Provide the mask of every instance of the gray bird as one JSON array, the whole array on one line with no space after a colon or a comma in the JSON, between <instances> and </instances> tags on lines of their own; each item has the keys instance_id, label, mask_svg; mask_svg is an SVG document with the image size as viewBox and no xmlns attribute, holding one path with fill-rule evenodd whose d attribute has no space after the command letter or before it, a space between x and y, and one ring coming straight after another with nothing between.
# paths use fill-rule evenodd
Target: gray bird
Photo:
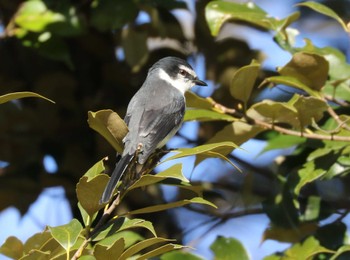
<instances>
[{"instance_id":1,"label":"gray bird","mask_svg":"<svg viewBox=\"0 0 350 260\"><path fill-rule=\"evenodd\" d=\"M184 93L195 85L206 86L207 84L203 81L199 80L193 68L184 60L174 57L167 57L158 61L149 69L147 77L142 86L133 97L128 106L126 115L124 119L128 127L129 131L123 140L124 148L121 158L117 164L103 193L100 203L107 203L111 198L119 181L134 158L139 165L144 165L151 154L158 148L163 147L170 138L174 136L179 129L182 123L186 107Z\"/></svg>"}]
</instances>

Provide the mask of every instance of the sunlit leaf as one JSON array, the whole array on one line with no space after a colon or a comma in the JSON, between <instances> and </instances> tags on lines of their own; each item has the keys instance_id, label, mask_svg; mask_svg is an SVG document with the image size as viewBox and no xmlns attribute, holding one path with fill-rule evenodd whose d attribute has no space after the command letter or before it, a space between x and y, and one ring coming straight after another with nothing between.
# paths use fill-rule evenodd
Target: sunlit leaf
<instances>
[{"instance_id":1,"label":"sunlit leaf","mask_svg":"<svg viewBox=\"0 0 350 260\"><path fill-rule=\"evenodd\" d=\"M186 260L203 260L203 258L201 258L191 253L178 250L179 251L172 251L161 256L160 259L163 260L179 260L177 259Z\"/></svg>"},{"instance_id":2,"label":"sunlit leaf","mask_svg":"<svg viewBox=\"0 0 350 260\"><path fill-rule=\"evenodd\" d=\"M230 141L238 145L240 145L245 142L254 137L259 133L263 131L264 131L264 129L258 126L252 125L241 121L237 121L227 125L223 129L219 131L210 139L209 139L208 143L222 143L220 142Z\"/></svg>"},{"instance_id":3,"label":"sunlit leaf","mask_svg":"<svg viewBox=\"0 0 350 260\"><path fill-rule=\"evenodd\" d=\"M211 110L213 107L212 103L210 102L208 98L204 98L200 97L194 93L189 91L185 93L187 107L196 108L198 109Z\"/></svg>"},{"instance_id":4,"label":"sunlit leaf","mask_svg":"<svg viewBox=\"0 0 350 260\"><path fill-rule=\"evenodd\" d=\"M250 65L245 66L237 70L234 74L231 83L230 88L230 92L233 97L243 102L246 109L246 105L249 100L258 75L260 69L260 65L257 63L253 61Z\"/></svg>"},{"instance_id":5,"label":"sunlit leaf","mask_svg":"<svg viewBox=\"0 0 350 260\"><path fill-rule=\"evenodd\" d=\"M150 259L153 257L155 257L163 254L170 251L182 249L187 247L185 246L184 246L176 244L171 244L171 243L159 247L146 253L142 255L137 258L139 260L143 260Z\"/></svg>"},{"instance_id":6,"label":"sunlit leaf","mask_svg":"<svg viewBox=\"0 0 350 260\"><path fill-rule=\"evenodd\" d=\"M199 109L187 109L185 114L184 121L192 121L194 120L203 122L212 121L220 121L218 120L227 121L233 121L236 119L235 118L231 116L226 114L213 111L209 110Z\"/></svg>"},{"instance_id":7,"label":"sunlit leaf","mask_svg":"<svg viewBox=\"0 0 350 260\"><path fill-rule=\"evenodd\" d=\"M277 136L272 138L267 141L267 144L262 151L261 154L268 151L276 149L284 149L299 145L306 142L307 139L302 137L297 136L283 135L281 135L281 134Z\"/></svg>"},{"instance_id":8,"label":"sunlit leaf","mask_svg":"<svg viewBox=\"0 0 350 260\"><path fill-rule=\"evenodd\" d=\"M135 228L142 228L146 229L151 232L154 237L156 237L157 236L153 226L152 222L143 220L144 219L129 219L125 217L119 217L114 220L107 225L104 229L93 237L93 241L99 241L113 235L118 233L119 232Z\"/></svg>"},{"instance_id":9,"label":"sunlit leaf","mask_svg":"<svg viewBox=\"0 0 350 260\"><path fill-rule=\"evenodd\" d=\"M181 207L192 203L196 203L210 206L216 208L216 206L212 203L200 197L194 197L196 198L182 200L180 201L172 202L165 204L163 204L152 206L147 207L135 210L129 212L127 213L132 215L135 214L142 214L155 212L162 211L173 208Z\"/></svg>"},{"instance_id":10,"label":"sunlit leaf","mask_svg":"<svg viewBox=\"0 0 350 260\"><path fill-rule=\"evenodd\" d=\"M298 171L298 175L300 179L294 190L295 193L298 194L300 193L301 188L307 184L316 180L320 178L326 174L327 170L321 168L317 168L315 165L315 161L310 161L306 163L305 162L304 168L303 168Z\"/></svg>"},{"instance_id":11,"label":"sunlit leaf","mask_svg":"<svg viewBox=\"0 0 350 260\"><path fill-rule=\"evenodd\" d=\"M125 123L119 116L119 115L111 110L99 110L101 111L94 112L88 111L88 122L89 126L105 138L114 148L117 152L122 153L124 145L122 141L128 131L128 129Z\"/></svg>"},{"instance_id":12,"label":"sunlit leaf","mask_svg":"<svg viewBox=\"0 0 350 260\"><path fill-rule=\"evenodd\" d=\"M296 4L299 6L303 6L308 7L314 10L315 11L327 16L328 16L334 19L342 26L345 31L349 32L350 29L349 29L345 23L333 10L326 6L320 3L312 1L307 1L309 2L304 2Z\"/></svg>"},{"instance_id":13,"label":"sunlit leaf","mask_svg":"<svg viewBox=\"0 0 350 260\"><path fill-rule=\"evenodd\" d=\"M321 97L320 93L317 93L319 92L313 90L302 82L297 79L298 78L287 76L273 76L268 78L267 78L259 85L261 86L265 85L270 84L276 85L281 84L297 88L306 92L311 95L315 97Z\"/></svg>"},{"instance_id":14,"label":"sunlit leaf","mask_svg":"<svg viewBox=\"0 0 350 260\"><path fill-rule=\"evenodd\" d=\"M118 231L118 232L108 236L105 238L99 241L98 244L101 245L108 247L114 244L114 242L120 239L123 239L124 243L124 248L128 248L132 245L140 241L144 240L144 237L143 237L139 234L135 232L127 230L123 231Z\"/></svg>"},{"instance_id":15,"label":"sunlit leaf","mask_svg":"<svg viewBox=\"0 0 350 260\"><path fill-rule=\"evenodd\" d=\"M120 238L122 239L115 240L114 243L108 246L101 245L100 243L95 245L94 250L94 255L96 258L97 259L120 259L121 254L122 255L125 246L124 239Z\"/></svg>"},{"instance_id":16,"label":"sunlit leaf","mask_svg":"<svg viewBox=\"0 0 350 260\"><path fill-rule=\"evenodd\" d=\"M140 187L142 187L157 183L170 178L173 179L178 180L182 182L189 183L188 179L183 175L182 170L182 164L176 164L165 170L155 175L144 175L138 180L129 187L128 190L131 190Z\"/></svg>"},{"instance_id":17,"label":"sunlit leaf","mask_svg":"<svg viewBox=\"0 0 350 260\"><path fill-rule=\"evenodd\" d=\"M172 239L167 239L159 237L154 237L142 241L134 245L129 248L122 254L120 259L128 259L128 258L141 252L141 250L144 250L145 248L157 245L158 248L160 243L164 243L172 241L175 241Z\"/></svg>"},{"instance_id":18,"label":"sunlit leaf","mask_svg":"<svg viewBox=\"0 0 350 260\"><path fill-rule=\"evenodd\" d=\"M321 246L319 242L314 237L310 237L307 239L302 243L295 244L285 252L285 256L289 258L290 259L312 259L312 257L318 254L323 253L331 253L335 252L333 251Z\"/></svg>"},{"instance_id":19,"label":"sunlit leaf","mask_svg":"<svg viewBox=\"0 0 350 260\"><path fill-rule=\"evenodd\" d=\"M88 179L89 181L100 174L105 172L104 159L102 159L93 165L84 175L84 176L88 177Z\"/></svg>"},{"instance_id":20,"label":"sunlit leaf","mask_svg":"<svg viewBox=\"0 0 350 260\"><path fill-rule=\"evenodd\" d=\"M328 77L329 65L328 61L324 57L314 53L304 52L298 52L293 55L291 60L283 67L278 70L281 75L287 77L291 77L296 79L303 84L316 91L320 91L322 87L324 87L326 81Z\"/></svg>"},{"instance_id":21,"label":"sunlit leaf","mask_svg":"<svg viewBox=\"0 0 350 260\"><path fill-rule=\"evenodd\" d=\"M314 234L318 227L319 226L315 223L304 223L297 226L292 227L288 228L279 227L277 226L269 227L264 231L262 241L265 241L270 239L273 240L281 242L292 243L297 243L306 237L310 235Z\"/></svg>"},{"instance_id":22,"label":"sunlit leaf","mask_svg":"<svg viewBox=\"0 0 350 260\"><path fill-rule=\"evenodd\" d=\"M51 234L48 230L46 230L41 233L34 234L34 235L27 239L27 240L24 245L24 251L25 253L29 253L31 250L36 249L43 251L47 250L49 249L44 247L47 245L48 245L50 240L53 240L53 238Z\"/></svg>"},{"instance_id":23,"label":"sunlit leaf","mask_svg":"<svg viewBox=\"0 0 350 260\"><path fill-rule=\"evenodd\" d=\"M240 241L234 238L228 238L220 236L218 236L216 240L211 244L210 248L213 252L215 256L215 259L226 260L237 259L244 260L248 260L250 259L246 250L243 246Z\"/></svg>"},{"instance_id":24,"label":"sunlit leaf","mask_svg":"<svg viewBox=\"0 0 350 260\"><path fill-rule=\"evenodd\" d=\"M52 237L67 251L65 252L69 252L72 246L76 243L77 239L83 228L79 221L77 219L73 219L71 222L65 225L58 226L54 227L49 227L50 233L51 231Z\"/></svg>"},{"instance_id":25,"label":"sunlit leaf","mask_svg":"<svg viewBox=\"0 0 350 260\"><path fill-rule=\"evenodd\" d=\"M247 112L247 115L251 118L259 120L273 124L274 123L285 123L290 125L294 127L299 127L299 121L297 117L297 113L296 109L292 106L286 103L269 100L263 100L263 101L255 104L251 106Z\"/></svg>"},{"instance_id":26,"label":"sunlit leaf","mask_svg":"<svg viewBox=\"0 0 350 260\"><path fill-rule=\"evenodd\" d=\"M336 252L330 259L330 260L334 260L341 259L340 256L344 253L349 253L350 251L350 245L345 245L341 247L336 251Z\"/></svg>"},{"instance_id":27,"label":"sunlit leaf","mask_svg":"<svg viewBox=\"0 0 350 260\"><path fill-rule=\"evenodd\" d=\"M84 176L80 179L76 187L76 189L78 200L83 208L88 213L90 217L94 217L92 216L104 206L100 204L101 197L109 179L107 175L101 174L93 178L89 182L88 177Z\"/></svg>"},{"instance_id":28,"label":"sunlit leaf","mask_svg":"<svg viewBox=\"0 0 350 260\"><path fill-rule=\"evenodd\" d=\"M0 249L0 253L10 258L15 259L20 259L23 255L24 248L23 247L23 243L17 238L13 236L9 236L11 237L8 237L3 245L1 245Z\"/></svg>"},{"instance_id":29,"label":"sunlit leaf","mask_svg":"<svg viewBox=\"0 0 350 260\"><path fill-rule=\"evenodd\" d=\"M3 95L0 96L0 104L2 104L6 102L22 98L35 97L44 99L52 103L56 103L50 99L47 98L43 96L33 92L25 91L27 92L15 92Z\"/></svg>"}]
</instances>

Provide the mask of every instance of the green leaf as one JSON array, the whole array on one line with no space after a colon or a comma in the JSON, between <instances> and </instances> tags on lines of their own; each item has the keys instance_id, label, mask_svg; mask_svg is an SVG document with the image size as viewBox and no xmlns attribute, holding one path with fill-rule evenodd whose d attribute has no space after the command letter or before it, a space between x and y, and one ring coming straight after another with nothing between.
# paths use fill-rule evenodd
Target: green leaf
<instances>
[{"instance_id":1,"label":"green leaf","mask_svg":"<svg viewBox=\"0 0 350 260\"><path fill-rule=\"evenodd\" d=\"M113 220L114 221L109 222L105 229L100 232L93 237L93 241L99 241L115 234L118 232L124 231L133 228L144 228L148 230L152 233L152 235L156 237L157 236L152 223L150 221L146 221L142 219L129 219L125 217L119 217Z\"/></svg>"},{"instance_id":2,"label":"green leaf","mask_svg":"<svg viewBox=\"0 0 350 260\"><path fill-rule=\"evenodd\" d=\"M118 231L118 232L108 236L105 238L99 241L98 244L104 246L108 247L114 244L114 242L120 239L123 239L124 243L124 248L128 248L129 247L137 242L144 240L144 237L143 237L139 234L135 232L126 230L127 231Z\"/></svg>"},{"instance_id":3,"label":"green leaf","mask_svg":"<svg viewBox=\"0 0 350 260\"><path fill-rule=\"evenodd\" d=\"M272 138L267 141L267 144L262 151L261 154L268 151L276 149L281 149L290 148L290 147L299 145L306 142L307 139L302 137L286 135L285 135L280 134Z\"/></svg>"},{"instance_id":4,"label":"green leaf","mask_svg":"<svg viewBox=\"0 0 350 260\"><path fill-rule=\"evenodd\" d=\"M175 241L172 239L167 239L159 237L153 237L155 238L150 238L142 241L132 246L126 250L125 251L121 256L120 259L127 259L132 256L137 254L141 251L148 247L155 246L160 243L170 242L171 241Z\"/></svg>"},{"instance_id":5,"label":"green leaf","mask_svg":"<svg viewBox=\"0 0 350 260\"><path fill-rule=\"evenodd\" d=\"M88 122L89 126L105 138L113 147L117 152L122 153L124 145L122 141L128 131L128 129L124 121L120 118L118 114L109 109L107 110L102 110L95 112L88 111Z\"/></svg>"},{"instance_id":6,"label":"green leaf","mask_svg":"<svg viewBox=\"0 0 350 260\"><path fill-rule=\"evenodd\" d=\"M234 73L233 78L231 82L230 88L230 92L233 97L243 102L244 104L244 109L246 109L247 102L249 101L252 91L259 73L260 68L260 64L259 64L254 61L249 65L245 66L239 69Z\"/></svg>"},{"instance_id":7,"label":"green leaf","mask_svg":"<svg viewBox=\"0 0 350 260\"><path fill-rule=\"evenodd\" d=\"M226 260L236 259L245 260L249 260L249 258L248 254L246 250L240 242L239 240L232 238L227 238L220 236L218 236L216 240L211 244L210 248L213 252L215 256L215 259Z\"/></svg>"},{"instance_id":8,"label":"green leaf","mask_svg":"<svg viewBox=\"0 0 350 260\"><path fill-rule=\"evenodd\" d=\"M324 87L326 81L328 77L329 68L329 64L327 60L323 56L310 52L298 52L293 55L291 60L283 67L278 70L281 75L287 77L292 77L303 83L305 85L316 91L320 91L322 87Z\"/></svg>"},{"instance_id":9,"label":"green leaf","mask_svg":"<svg viewBox=\"0 0 350 260\"><path fill-rule=\"evenodd\" d=\"M187 247L181 245L175 244L170 244L172 243L158 247L158 248L148 252L142 255L137 258L139 260L143 260L150 259L153 257L155 257L170 251L182 249Z\"/></svg>"},{"instance_id":10,"label":"green leaf","mask_svg":"<svg viewBox=\"0 0 350 260\"><path fill-rule=\"evenodd\" d=\"M273 76L268 78L267 78L261 83L259 87L263 86L264 85L271 84L276 85L281 84L297 88L302 90L315 97L321 97L320 93L316 91L313 90L302 82L298 80L298 79L294 77L284 76Z\"/></svg>"},{"instance_id":11,"label":"green leaf","mask_svg":"<svg viewBox=\"0 0 350 260\"><path fill-rule=\"evenodd\" d=\"M184 206L189 204L196 203L206 205L208 205L212 207L217 208L214 204L200 197L196 197L191 199L186 199L179 201L156 205L155 206L151 206L135 210L125 213L130 215L150 213L155 212L162 211L170 209Z\"/></svg>"},{"instance_id":12,"label":"green leaf","mask_svg":"<svg viewBox=\"0 0 350 260\"><path fill-rule=\"evenodd\" d=\"M55 227L48 227L51 233L53 238L66 250L68 256L69 252L72 247L76 242L83 228L81 224L77 219L73 219L69 224L63 225Z\"/></svg>"},{"instance_id":13,"label":"green leaf","mask_svg":"<svg viewBox=\"0 0 350 260\"><path fill-rule=\"evenodd\" d=\"M252 125L241 121L237 121L224 127L223 129L219 131L210 139L209 139L208 143L218 143L228 141L230 141L238 145L240 145L245 142L254 137L259 133L263 131L264 131L264 129L258 126Z\"/></svg>"},{"instance_id":14,"label":"green leaf","mask_svg":"<svg viewBox=\"0 0 350 260\"><path fill-rule=\"evenodd\" d=\"M109 178L106 174L101 174L90 180L85 175L80 179L76 187L76 191L78 200L85 211L89 214L91 219L97 211L98 212L104 206L100 204L101 197Z\"/></svg>"},{"instance_id":15,"label":"green leaf","mask_svg":"<svg viewBox=\"0 0 350 260\"><path fill-rule=\"evenodd\" d=\"M1 245L0 249L0 253L10 258L15 259L20 259L23 255L24 251L23 244L19 239L13 236L11 236L7 238L3 245Z\"/></svg>"},{"instance_id":16,"label":"green leaf","mask_svg":"<svg viewBox=\"0 0 350 260\"><path fill-rule=\"evenodd\" d=\"M134 30L130 28L123 30L122 39L122 48L123 46L126 61L131 68L133 72L138 72L146 62L149 54L148 49L147 42L148 34L144 31L139 32Z\"/></svg>"},{"instance_id":17,"label":"green leaf","mask_svg":"<svg viewBox=\"0 0 350 260\"><path fill-rule=\"evenodd\" d=\"M162 260L179 260L177 259L186 260L203 260L203 258L201 258L195 255L188 252L181 251L177 250L178 251L172 251L168 253L164 254L159 258Z\"/></svg>"},{"instance_id":18,"label":"green leaf","mask_svg":"<svg viewBox=\"0 0 350 260\"><path fill-rule=\"evenodd\" d=\"M294 190L295 194L299 194L302 187L311 182L320 178L326 174L327 170L319 168L316 168L315 161L310 161L306 163L305 163L303 168L298 171L298 175L300 179Z\"/></svg>"},{"instance_id":19,"label":"green leaf","mask_svg":"<svg viewBox=\"0 0 350 260\"><path fill-rule=\"evenodd\" d=\"M328 107L327 103L323 100L318 98L312 97L306 97L301 95L295 94L291 100L290 99L289 104L293 106L297 111L298 115L298 119L300 124L300 128L303 128L307 126L312 124L314 120L316 122L322 119L324 115L324 112L327 111Z\"/></svg>"},{"instance_id":20,"label":"green leaf","mask_svg":"<svg viewBox=\"0 0 350 260\"><path fill-rule=\"evenodd\" d=\"M128 188L128 191L133 189L150 185L160 182L167 179L173 179L178 180L182 182L189 183L189 180L183 175L182 170L182 164L176 164L165 170L161 172L156 175L144 175L138 180L134 183Z\"/></svg>"},{"instance_id":21,"label":"green leaf","mask_svg":"<svg viewBox=\"0 0 350 260\"><path fill-rule=\"evenodd\" d=\"M207 110L211 110L213 109L213 105L209 98L204 98L200 97L194 93L189 91L188 90L185 94L186 100L186 106L192 108L202 109Z\"/></svg>"},{"instance_id":22,"label":"green leaf","mask_svg":"<svg viewBox=\"0 0 350 260\"><path fill-rule=\"evenodd\" d=\"M31 260L46 259L50 259L50 251L45 251L47 252L40 251L36 249L31 249L30 252L21 258L19 259L24 260Z\"/></svg>"},{"instance_id":23,"label":"green leaf","mask_svg":"<svg viewBox=\"0 0 350 260\"><path fill-rule=\"evenodd\" d=\"M184 121L192 121L194 120L202 122L215 121L220 121L218 120L227 121L233 121L237 120L235 118L231 116L226 114L213 111L209 110L199 109L187 109L185 114Z\"/></svg>"},{"instance_id":24,"label":"green leaf","mask_svg":"<svg viewBox=\"0 0 350 260\"><path fill-rule=\"evenodd\" d=\"M84 176L88 177L88 181L89 181L95 177L105 172L105 168L104 163L105 158L104 158L93 165L84 175Z\"/></svg>"},{"instance_id":25,"label":"green leaf","mask_svg":"<svg viewBox=\"0 0 350 260\"><path fill-rule=\"evenodd\" d=\"M319 226L315 223L301 223L299 225L287 228L278 226L275 226L269 227L264 231L262 241L265 241L269 239L276 241L287 243L297 243L304 239L304 238L309 236L315 233L318 227Z\"/></svg>"},{"instance_id":26,"label":"green leaf","mask_svg":"<svg viewBox=\"0 0 350 260\"><path fill-rule=\"evenodd\" d=\"M231 152L234 148L238 148L238 146L232 142L228 141L224 142L216 143L214 143L202 145L196 147L190 148L184 148L176 150L177 154L174 155L166 159L164 162L167 161L193 155L206 155L210 152L218 153L222 155L226 155Z\"/></svg>"},{"instance_id":27,"label":"green leaf","mask_svg":"<svg viewBox=\"0 0 350 260\"><path fill-rule=\"evenodd\" d=\"M46 251L55 247L54 243L55 244L57 243L53 238L51 234L48 230L46 230L41 233L34 234L34 235L27 239L27 240L24 245L24 251L26 254L35 249L43 251ZM50 244L51 242L51 246L47 246Z\"/></svg>"},{"instance_id":28,"label":"green leaf","mask_svg":"<svg viewBox=\"0 0 350 260\"><path fill-rule=\"evenodd\" d=\"M273 124L276 123L285 123L290 125L294 127L299 127L299 121L297 117L297 112L295 108L287 103L280 102L276 102L271 100L264 100L261 102L257 103L250 107L246 114L250 117L254 119L259 120Z\"/></svg>"},{"instance_id":29,"label":"green leaf","mask_svg":"<svg viewBox=\"0 0 350 260\"><path fill-rule=\"evenodd\" d=\"M6 102L22 98L34 97L41 98L48 101L52 103L56 103L50 99L47 98L43 96L33 92L29 92L27 91L25 92L15 92L3 95L0 96L0 104L6 103Z\"/></svg>"},{"instance_id":30,"label":"green leaf","mask_svg":"<svg viewBox=\"0 0 350 260\"><path fill-rule=\"evenodd\" d=\"M334 252L330 250L321 246L320 247L319 241L317 241L314 237L310 237L303 242L304 243L299 243L294 245L285 252L285 256L289 259L312 259L312 257L318 254L323 253L332 253Z\"/></svg>"},{"instance_id":31,"label":"green leaf","mask_svg":"<svg viewBox=\"0 0 350 260\"><path fill-rule=\"evenodd\" d=\"M341 259L340 256L344 253L349 253L350 251L350 245L343 245L345 246L341 246L336 252L330 259L330 260L334 260Z\"/></svg>"},{"instance_id":32,"label":"green leaf","mask_svg":"<svg viewBox=\"0 0 350 260\"><path fill-rule=\"evenodd\" d=\"M44 2L40 0L29 0L31 1L26 1L22 4L15 17L15 23L19 26L27 30L35 32L40 32L44 30L47 26L53 23L61 22L65 21L65 18L62 14L54 12L48 9Z\"/></svg>"},{"instance_id":33,"label":"green leaf","mask_svg":"<svg viewBox=\"0 0 350 260\"><path fill-rule=\"evenodd\" d=\"M323 4L312 1L307 1L309 2L305 2L297 4L297 6L303 6L308 7L314 10L315 11L332 18L336 20L343 28L346 32L350 32L350 30L342 19L331 9L324 5Z\"/></svg>"},{"instance_id":34,"label":"green leaf","mask_svg":"<svg viewBox=\"0 0 350 260\"><path fill-rule=\"evenodd\" d=\"M92 2L91 11L90 22L94 27L103 32L122 28L126 23L133 21L136 17L138 13L137 7L133 1L123 0L118 1L110 0L98 0Z\"/></svg>"},{"instance_id":35,"label":"green leaf","mask_svg":"<svg viewBox=\"0 0 350 260\"><path fill-rule=\"evenodd\" d=\"M95 245L94 250L94 255L96 258L97 259L119 259L123 252L125 247L124 239L120 238L122 239L115 240L113 244L109 246L105 246L100 244L100 243Z\"/></svg>"}]
</instances>

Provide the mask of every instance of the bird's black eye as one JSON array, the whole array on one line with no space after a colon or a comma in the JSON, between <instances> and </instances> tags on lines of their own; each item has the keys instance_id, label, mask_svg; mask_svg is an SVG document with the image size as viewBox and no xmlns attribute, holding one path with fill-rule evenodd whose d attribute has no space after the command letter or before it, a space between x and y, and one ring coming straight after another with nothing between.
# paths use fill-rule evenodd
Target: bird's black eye
<instances>
[{"instance_id":1,"label":"bird's black eye","mask_svg":"<svg viewBox=\"0 0 350 260\"><path fill-rule=\"evenodd\" d=\"M179 73L180 75L185 76L187 75L187 72L185 70L181 69L180 68Z\"/></svg>"}]
</instances>

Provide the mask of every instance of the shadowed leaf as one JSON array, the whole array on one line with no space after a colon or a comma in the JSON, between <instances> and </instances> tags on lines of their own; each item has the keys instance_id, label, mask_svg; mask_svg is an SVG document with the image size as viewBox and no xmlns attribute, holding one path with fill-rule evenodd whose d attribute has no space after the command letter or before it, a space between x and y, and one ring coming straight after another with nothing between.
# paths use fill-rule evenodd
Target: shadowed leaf
<instances>
[{"instance_id":1,"label":"shadowed leaf","mask_svg":"<svg viewBox=\"0 0 350 260\"><path fill-rule=\"evenodd\" d=\"M11 237L8 237L3 245L1 245L0 249L0 253L10 258L16 259L20 259L23 255L24 248L23 247L23 243L17 238L13 236L9 236Z\"/></svg>"},{"instance_id":2,"label":"shadowed leaf","mask_svg":"<svg viewBox=\"0 0 350 260\"><path fill-rule=\"evenodd\" d=\"M15 92L7 94L0 96L0 104L2 104L9 101L23 98L34 97L41 98L48 101L52 103L56 103L50 99L47 98L43 96L33 92L29 92L25 91L27 92Z\"/></svg>"}]
</instances>

